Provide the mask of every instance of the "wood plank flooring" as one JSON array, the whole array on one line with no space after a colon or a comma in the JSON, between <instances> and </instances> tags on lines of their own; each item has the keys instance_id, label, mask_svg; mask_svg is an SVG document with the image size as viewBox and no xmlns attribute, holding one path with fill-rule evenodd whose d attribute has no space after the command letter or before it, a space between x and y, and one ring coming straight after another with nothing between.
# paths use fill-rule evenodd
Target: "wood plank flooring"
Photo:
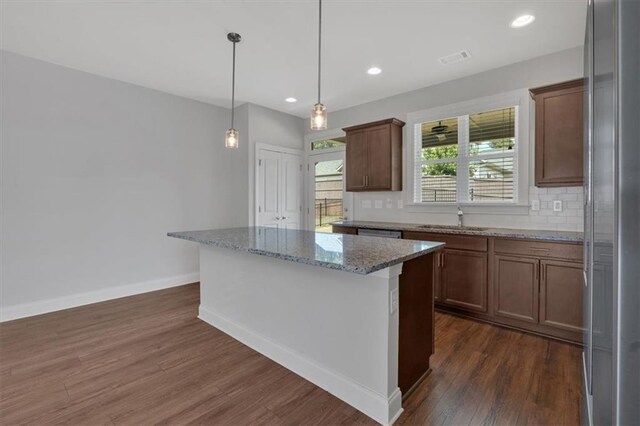
<instances>
[{"instance_id":1,"label":"wood plank flooring","mask_svg":"<svg viewBox=\"0 0 640 426\"><path fill-rule=\"evenodd\" d=\"M199 299L198 284L174 288L0 324L0 424L138 425L143 424L271 425L320 424L332 425L375 424L372 420L338 399L196 318ZM432 372L421 385L405 402L405 411L396 424L453 425L479 424L496 425L532 424L549 425L576 425L580 423L582 398L580 349L574 346L443 314L436 314L436 353L432 358Z\"/></svg>"}]
</instances>

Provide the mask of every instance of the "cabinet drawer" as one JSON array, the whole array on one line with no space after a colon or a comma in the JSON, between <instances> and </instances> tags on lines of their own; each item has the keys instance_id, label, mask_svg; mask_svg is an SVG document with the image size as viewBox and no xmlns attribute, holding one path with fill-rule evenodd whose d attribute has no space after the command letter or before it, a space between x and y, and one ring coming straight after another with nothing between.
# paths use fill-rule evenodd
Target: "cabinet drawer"
<instances>
[{"instance_id":1,"label":"cabinet drawer","mask_svg":"<svg viewBox=\"0 0 640 426\"><path fill-rule=\"evenodd\" d=\"M444 242L447 249L453 249L479 251L487 251L488 245L488 239L484 237L478 237L435 233L421 232L407 231L403 233L403 239L421 240L426 241Z\"/></svg>"},{"instance_id":2,"label":"cabinet drawer","mask_svg":"<svg viewBox=\"0 0 640 426\"><path fill-rule=\"evenodd\" d=\"M353 227L349 227L338 225L332 225L332 232L335 233L346 234L357 235L357 228Z\"/></svg>"},{"instance_id":3,"label":"cabinet drawer","mask_svg":"<svg viewBox=\"0 0 640 426\"><path fill-rule=\"evenodd\" d=\"M527 240L496 239L494 249L495 253L518 254L540 257L548 257L581 261L583 257L583 248L581 244L561 243L555 243Z\"/></svg>"}]
</instances>

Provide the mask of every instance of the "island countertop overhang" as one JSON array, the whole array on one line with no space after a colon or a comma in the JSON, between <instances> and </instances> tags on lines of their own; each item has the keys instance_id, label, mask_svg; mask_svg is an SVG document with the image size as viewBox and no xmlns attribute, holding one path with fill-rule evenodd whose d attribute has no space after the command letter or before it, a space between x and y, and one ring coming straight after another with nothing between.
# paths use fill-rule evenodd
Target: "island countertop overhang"
<instances>
[{"instance_id":1,"label":"island countertop overhang","mask_svg":"<svg viewBox=\"0 0 640 426\"><path fill-rule=\"evenodd\" d=\"M365 275L439 250L444 247L444 243L439 242L404 240L337 234L318 233L311 231L262 227L242 227L238 228L215 229L194 231L168 232L168 236L211 246L218 247L286 260L294 262Z\"/></svg>"}]
</instances>

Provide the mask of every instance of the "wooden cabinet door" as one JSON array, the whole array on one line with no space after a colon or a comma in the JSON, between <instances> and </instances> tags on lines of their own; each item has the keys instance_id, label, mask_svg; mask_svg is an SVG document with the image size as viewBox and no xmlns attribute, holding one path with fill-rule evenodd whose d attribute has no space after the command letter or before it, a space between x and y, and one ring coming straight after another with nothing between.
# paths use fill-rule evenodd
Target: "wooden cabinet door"
<instances>
[{"instance_id":1,"label":"wooden cabinet door","mask_svg":"<svg viewBox=\"0 0 640 426\"><path fill-rule=\"evenodd\" d=\"M402 128L405 123L393 118L344 128L346 135L346 191L402 191Z\"/></svg>"},{"instance_id":2,"label":"wooden cabinet door","mask_svg":"<svg viewBox=\"0 0 640 426\"><path fill-rule=\"evenodd\" d=\"M531 90L535 95L536 108L535 139L535 180L536 186L571 186L582 185L583 181L583 100L584 84L582 79Z\"/></svg>"},{"instance_id":3,"label":"wooden cabinet door","mask_svg":"<svg viewBox=\"0 0 640 426\"><path fill-rule=\"evenodd\" d=\"M366 190L391 190L391 142L390 125L386 124L370 128L365 131L365 137L368 151L368 166L366 182Z\"/></svg>"},{"instance_id":4,"label":"wooden cabinet door","mask_svg":"<svg viewBox=\"0 0 640 426\"><path fill-rule=\"evenodd\" d=\"M516 256L495 255L494 280L494 303L495 315L538 324L539 288L539 259Z\"/></svg>"},{"instance_id":5,"label":"wooden cabinet door","mask_svg":"<svg viewBox=\"0 0 640 426\"><path fill-rule=\"evenodd\" d=\"M346 191L360 191L365 189L366 185L366 181L368 158L368 151L365 130L359 130L347 133L346 144Z\"/></svg>"},{"instance_id":6,"label":"wooden cabinet door","mask_svg":"<svg viewBox=\"0 0 640 426\"><path fill-rule=\"evenodd\" d=\"M444 249L441 268L441 302L451 305L456 306L474 311L487 312L487 254L482 252Z\"/></svg>"},{"instance_id":7,"label":"wooden cabinet door","mask_svg":"<svg viewBox=\"0 0 640 426\"><path fill-rule=\"evenodd\" d=\"M540 319L541 324L579 333L583 333L583 280L582 263L547 260L541 260Z\"/></svg>"}]
</instances>

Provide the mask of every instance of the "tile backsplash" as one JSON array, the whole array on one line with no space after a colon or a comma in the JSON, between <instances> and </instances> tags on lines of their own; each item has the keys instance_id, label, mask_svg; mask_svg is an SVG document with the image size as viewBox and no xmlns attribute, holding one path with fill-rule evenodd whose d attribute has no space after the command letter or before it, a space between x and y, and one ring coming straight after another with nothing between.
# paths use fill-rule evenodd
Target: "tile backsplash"
<instances>
[{"instance_id":1,"label":"tile backsplash","mask_svg":"<svg viewBox=\"0 0 640 426\"><path fill-rule=\"evenodd\" d=\"M583 216L583 187L546 188L530 187L529 194L529 202L533 205L535 200L539 200L540 210L534 210L530 207L528 221L534 224L538 224L541 229L551 229L575 231L581 231L583 228L584 217ZM554 211L554 202L561 201L561 211Z\"/></svg>"},{"instance_id":2,"label":"tile backsplash","mask_svg":"<svg viewBox=\"0 0 640 426\"><path fill-rule=\"evenodd\" d=\"M504 228L570 231L583 231L583 187L546 188L530 187L529 192L529 209L515 214L510 214L491 212L489 207L483 214L465 211L464 218L464 223L469 226L483 226ZM353 212L349 215L351 219L407 223L416 223L450 225L456 225L457 217L455 210L446 213L424 212L403 206L402 192L386 193L354 193ZM554 202L561 202L561 211L554 211Z\"/></svg>"}]
</instances>

